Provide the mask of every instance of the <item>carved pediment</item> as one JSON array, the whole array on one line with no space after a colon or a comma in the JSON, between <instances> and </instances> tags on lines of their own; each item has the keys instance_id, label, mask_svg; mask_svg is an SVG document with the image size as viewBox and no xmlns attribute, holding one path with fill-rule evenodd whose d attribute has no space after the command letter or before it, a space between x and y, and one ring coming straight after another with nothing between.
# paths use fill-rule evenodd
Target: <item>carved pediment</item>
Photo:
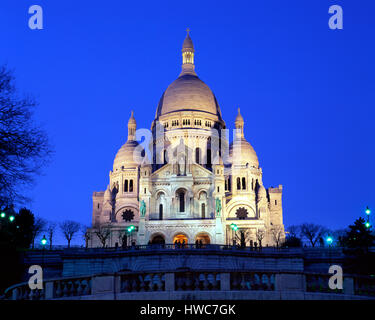
<instances>
[{"instance_id":1,"label":"carved pediment","mask_svg":"<svg viewBox=\"0 0 375 320\"><path fill-rule=\"evenodd\" d=\"M195 164L193 164L192 167L192 174L194 178L198 178L202 177L203 178L212 177L213 175L214 174L210 171L199 165Z\"/></svg>"}]
</instances>

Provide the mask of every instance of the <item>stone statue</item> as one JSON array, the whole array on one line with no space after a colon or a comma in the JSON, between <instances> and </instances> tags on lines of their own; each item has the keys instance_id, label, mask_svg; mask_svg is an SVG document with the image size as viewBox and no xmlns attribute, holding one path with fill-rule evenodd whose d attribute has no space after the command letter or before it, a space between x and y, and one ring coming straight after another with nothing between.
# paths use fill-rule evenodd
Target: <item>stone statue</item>
<instances>
[{"instance_id":1,"label":"stone statue","mask_svg":"<svg viewBox=\"0 0 375 320\"><path fill-rule=\"evenodd\" d=\"M141 204L140 209L141 217L145 217L146 213L146 204L144 200L141 200Z\"/></svg>"},{"instance_id":2,"label":"stone statue","mask_svg":"<svg viewBox=\"0 0 375 320\"><path fill-rule=\"evenodd\" d=\"M216 206L215 205L216 209L216 216L219 217L220 217L221 207L221 200L218 198L216 198L216 204L215 202Z\"/></svg>"}]
</instances>

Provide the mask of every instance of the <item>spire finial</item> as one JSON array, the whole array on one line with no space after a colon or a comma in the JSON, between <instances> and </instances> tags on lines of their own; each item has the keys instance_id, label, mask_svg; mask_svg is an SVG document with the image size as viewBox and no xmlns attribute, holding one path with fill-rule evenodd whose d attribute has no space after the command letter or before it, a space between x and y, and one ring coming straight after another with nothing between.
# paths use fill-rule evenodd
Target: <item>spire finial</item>
<instances>
[{"instance_id":1,"label":"spire finial","mask_svg":"<svg viewBox=\"0 0 375 320\"><path fill-rule=\"evenodd\" d=\"M238 131L237 132L238 137L236 138L243 138L244 136L244 120L241 114L240 113L240 109L238 106L238 113L235 120L235 127Z\"/></svg>"},{"instance_id":2,"label":"spire finial","mask_svg":"<svg viewBox=\"0 0 375 320\"><path fill-rule=\"evenodd\" d=\"M182 59L183 57L182 71L180 75L187 74L196 75L195 71L193 70L195 69L194 64L194 46L189 34L190 30L188 27L186 30L187 33L183 43L182 50Z\"/></svg>"},{"instance_id":3,"label":"spire finial","mask_svg":"<svg viewBox=\"0 0 375 320\"><path fill-rule=\"evenodd\" d=\"M132 109L131 113L131 117L129 118L128 125L128 140L134 140L135 138L136 125L136 121L134 117L134 112Z\"/></svg>"}]
</instances>

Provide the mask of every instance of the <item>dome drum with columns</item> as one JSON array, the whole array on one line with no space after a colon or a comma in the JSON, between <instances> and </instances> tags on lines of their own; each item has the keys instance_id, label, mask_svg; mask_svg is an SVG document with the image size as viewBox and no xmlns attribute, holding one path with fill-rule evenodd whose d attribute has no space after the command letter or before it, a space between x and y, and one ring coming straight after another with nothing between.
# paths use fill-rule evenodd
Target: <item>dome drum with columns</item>
<instances>
[{"instance_id":1,"label":"dome drum with columns","mask_svg":"<svg viewBox=\"0 0 375 320\"><path fill-rule=\"evenodd\" d=\"M161 97L151 127L153 138L149 148L154 156L150 160L135 138L136 122L133 111L128 122L128 139L116 155L112 170L109 175L109 184L104 192L93 192L93 209L90 247L103 246L97 235L105 230L109 230L106 242L107 246L156 243L195 242L222 244L242 243L248 245L275 245L275 238L284 239L284 231L282 213L282 186L267 189L263 186L262 173L256 153L244 134L245 122L239 110L235 122L235 133L233 142L229 143L227 137L222 135L222 129L226 129L216 97L210 89L196 74L194 61L195 53L193 43L188 32L183 44L182 53L182 70L178 78L170 84ZM126 230L131 224L135 227L131 233ZM234 224L238 226L237 232L230 227Z\"/></svg>"}]
</instances>

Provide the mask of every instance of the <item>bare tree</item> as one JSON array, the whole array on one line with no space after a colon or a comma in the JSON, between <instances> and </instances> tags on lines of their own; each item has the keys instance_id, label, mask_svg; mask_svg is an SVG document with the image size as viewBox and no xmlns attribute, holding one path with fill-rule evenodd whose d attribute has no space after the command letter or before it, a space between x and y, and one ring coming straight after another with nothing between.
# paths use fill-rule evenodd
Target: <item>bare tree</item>
<instances>
[{"instance_id":1,"label":"bare tree","mask_svg":"<svg viewBox=\"0 0 375 320\"><path fill-rule=\"evenodd\" d=\"M126 230L119 230L118 233L118 239L120 246L125 246L127 245L126 240Z\"/></svg>"},{"instance_id":2,"label":"bare tree","mask_svg":"<svg viewBox=\"0 0 375 320\"><path fill-rule=\"evenodd\" d=\"M46 227L47 223L48 222L44 219L40 217L35 217L34 223L32 227L32 249L34 249L36 237L40 235L42 231L44 231Z\"/></svg>"},{"instance_id":3,"label":"bare tree","mask_svg":"<svg viewBox=\"0 0 375 320\"><path fill-rule=\"evenodd\" d=\"M319 239L323 236L326 231L326 228L320 225L315 224L311 223L305 223L300 226L300 230L301 236L305 237L311 244L314 248Z\"/></svg>"},{"instance_id":4,"label":"bare tree","mask_svg":"<svg viewBox=\"0 0 375 320\"><path fill-rule=\"evenodd\" d=\"M0 207L8 206L13 203L24 203L27 199L22 193L23 189L33 184L36 175L41 173L41 167L47 163L50 157L51 149L46 134L42 129L35 125L33 118L33 111L37 104L31 97L20 97L14 83L15 79L12 71L8 70L5 66L1 66L0 69Z\"/></svg>"},{"instance_id":5,"label":"bare tree","mask_svg":"<svg viewBox=\"0 0 375 320\"><path fill-rule=\"evenodd\" d=\"M47 226L46 231L48 235L50 251L52 249L53 241L53 237L55 233L56 227L56 223L54 222L49 222Z\"/></svg>"},{"instance_id":6,"label":"bare tree","mask_svg":"<svg viewBox=\"0 0 375 320\"><path fill-rule=\"evenodd\" d=\"M84 225L81 226L81 232L82 230L83 237L85 241L85 247L87 250L89 242L89 241L91 238L91 233L89 229L91 229L88 226Z\"/></svg>"},{"instance_id":7,"label":"bare tree","mask_svg":"<svg viewBox=\"0 0 375 320\"><path fill-rule=\"evenodd\" d=\"M110 228L106 226L98 226L95 232L95 233L99 239L102 244L103 248L105 247L106 241L110 235Z\"/></svg>"},{"instance_id":8,"label":"bare tree","mask_svg":"<svg viewBox=\"0 0 375 320\"><path fill-rule=\"evenodd\" d=\"M250 231L245 229L239 229L239 230L235 232L235 239L240 243L241 247L245 247L246 246L246 242L250 239Z\"/></svg>"},{"instance_id":9,"label":"bare tree","mask_svg":"<svg viewBox=\"0 0 375 320\"><path fill-rule=\"evenodd\" d=\"M257 229L256 233L256 237L258 241L259 245L259 247L262 247L262 241L264 238L266 234L265 230L263 229Z\"/></svg>"},{"instance_id":10,"label":"bare tree","mask_svg":"<svg viewBox=\"0 0 375 320\"><path fill-rule=\"evenodd\" d=\"M69 220L63 221L65 222L60 223L60 228L61 230L68 242L68 248L70 248L70 243L73 237L80 229L80 224L77 222Z\"/></svg>"},{"instance_id":11,"label":"bare tree","mask_svg":"<svg viewBox=\"0 0 375 320\"><path fill-rule=\"evenodd\" d=\"M273 226L271 230L271 234L273 239L276 244L276 247L279 247L284 237L284 231L282 226L276 225L277 226Z\"/></svg>"},{"instance_id":12,"label":"bare tree","mask_svg":"<svg viewBox=\"0 0 375 320\"><path fill-rule=\"evenodd\" d=\"M298 238L300 233L300 226L294 225L292 225L288 227L287 230L289 234L289 236L294 238Z\"/></svg>"}]
</instances>

